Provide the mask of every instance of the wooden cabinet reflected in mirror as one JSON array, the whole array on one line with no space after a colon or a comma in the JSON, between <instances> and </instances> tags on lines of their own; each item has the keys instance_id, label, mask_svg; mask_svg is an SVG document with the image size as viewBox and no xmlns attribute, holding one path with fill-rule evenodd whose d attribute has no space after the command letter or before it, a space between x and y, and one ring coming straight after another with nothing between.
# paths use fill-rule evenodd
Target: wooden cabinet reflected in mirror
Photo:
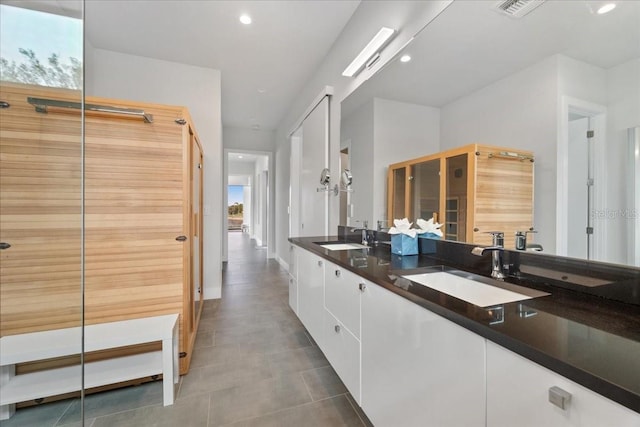
<instances>
[{"instance_id":1,"label":"wooden cabinet reflected in mirror","mask_svg":"<svg viewBox=\"0 0 640 427\"><path fill-rule=\"evenodd\" d=\"M471 144L462 147L390 165L388 171L388 219L408 217L412 222L419 218L427 219L432 218L443 225L444 238L449 240L488 245L492 243L489 231L501 231L505 233L505 247L514 248L515 232L533 230L534 157L532 152L477 144Z\"/></svg>"}]
</instances>

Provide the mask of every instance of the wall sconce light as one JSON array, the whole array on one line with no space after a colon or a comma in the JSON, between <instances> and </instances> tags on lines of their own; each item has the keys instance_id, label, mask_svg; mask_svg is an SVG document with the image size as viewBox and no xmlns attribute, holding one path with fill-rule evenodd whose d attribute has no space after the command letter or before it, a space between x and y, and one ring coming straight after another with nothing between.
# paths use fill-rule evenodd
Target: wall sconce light
<instances>
[{"instance_id":1,"label":"wall sconce light","mask_svg":"<svg viewBox=\"0 0 640 427\"><path fill-rule=\"evenodd\" d=\"M342 75L346 77L352 77L360 71L367 63L372 56L379 54L379 50L387 43L396 31L387 27L382 27L378 32L359 54L356 57L343 72Z\"/></svg>"}]
</instances>

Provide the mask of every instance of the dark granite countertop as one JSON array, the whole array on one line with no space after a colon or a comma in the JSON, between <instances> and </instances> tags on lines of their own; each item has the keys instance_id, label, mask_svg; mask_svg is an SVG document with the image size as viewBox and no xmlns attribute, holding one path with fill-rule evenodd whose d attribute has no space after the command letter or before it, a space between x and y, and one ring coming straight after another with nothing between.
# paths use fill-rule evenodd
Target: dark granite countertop
<instances>
[{"instance_id":1,"label":"dark granite countertop","mask_svg":"<svg viewBox=\"0 0 640 427\"><path fill-rule=\"evenodd\" d=\"M402 256L391 254L389 246L383 245L367 249L330 251L313 242L345 242L337 237L289 238L293 244L312 252L435 313L606 397L640 413L640 306L616 301L556 286L552 280L533 280L527 277L509 277L506 282L549 293L551 295L483 308L410 281L399 276L419 272L423 269L452 267L458 269L460 266L433 255ZM464 268L469 272L488 277L489 269L484 262L481 268ZM634 285L637 278L633 272Z\"/></svg>"}]
</instances>

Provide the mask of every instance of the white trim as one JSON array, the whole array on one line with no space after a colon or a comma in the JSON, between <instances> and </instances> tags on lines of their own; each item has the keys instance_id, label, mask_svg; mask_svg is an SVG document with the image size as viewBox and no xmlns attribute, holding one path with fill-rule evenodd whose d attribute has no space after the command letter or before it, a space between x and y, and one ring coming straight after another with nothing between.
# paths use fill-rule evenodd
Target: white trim
<instances>
[{"instance_id":1,"label":"white trim","mask_svg":"<svg viewBox=\"0 0 640 427\"><path fill-rule=\"evenodd\" d=\"M307 108L303 114L295 123L295 124L288 134L288 137L290 137L296 132L303 122L309 115L326 96L330 96L334 95L334 90L333 86L325 86L312 102Z\"/></svg>"},{"instance_id":2,"label":"white trim","mask_svg":"<svg viewBox=\"0 0 640 427\"><path fill-rule=\"evenodd\" d=\"M628 246L628 263L640 268L640 223L639 219L640 211L640 126L632 128L628 128L628 146L629 152L628 169L630 186L628 190L629 192L628 196L632 203L629 208L633 211L629 213L635 216L635 221L631 221L631 231Z\"/></svg>"},{"instance_id":3,"label":"white trim","mask_svg":"<svg viewBox=\"0 0 640 427\"><path fill-rule=\"evenodd\" d=\"M568 227L568 211L566 206L568 194L568 116L570 112L581 114L594 119L592 129L596 130L594 138L594 182L595 180L593 210L604 210L606 203L606 193L607 175L605 158L606 154L606 116L607 110L604 106L567 96L561 96L558 120L557 171L556 177L557 183L556 196L556 255L566 256L568 251L567 231ZM604 260L607 231L604 223L594 224L593 246L592 259L599 260Z\"/></svg>"}]
</instances>

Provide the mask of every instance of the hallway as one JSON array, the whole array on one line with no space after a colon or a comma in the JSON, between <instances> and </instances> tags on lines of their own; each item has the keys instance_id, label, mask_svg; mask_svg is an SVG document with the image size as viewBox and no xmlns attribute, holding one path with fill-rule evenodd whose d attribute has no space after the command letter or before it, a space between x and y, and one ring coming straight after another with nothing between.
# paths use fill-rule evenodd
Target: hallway
<instances>
[{"instance_id":1,"label":"hallway","mask_svg":"<svg viewBox=\"0 0 640 427\"><path fill-rule=\"evenodd\" d=\"M223 272L223 299L205 301L189 374L182 377L175 405L162 407L162 382L158 381L86 396L84 414L86 427L209 427L214 426L257 427L330 427L370 425L333 370L288 305L288 273L274 260L266 259L266 248L258 248L245 232L230 232L229 237L229 261ZM19 410L10 420L0 422L0 427L35 427L80 426L80 399L74 398Z\"/></svg>"},{"instance_id":2,"label":"hallway","mask_svg":"<svg viewBox=\"0 0 640 427\"><path fill-rule=\"evenodd\" d=\"M321 352L307 334L303 326L288 305L288 273L274 260L266 259L266 248L257 248L245 233L231 232L229 236L229 260L223 272L222 301L207 301L204 308L190 372L182 381L179 399L208 393L210 397L209 426L226 425L241 420L233 426L362 426L364 415L356 413L357 406Z\"/></svg>"}]
</instances>

